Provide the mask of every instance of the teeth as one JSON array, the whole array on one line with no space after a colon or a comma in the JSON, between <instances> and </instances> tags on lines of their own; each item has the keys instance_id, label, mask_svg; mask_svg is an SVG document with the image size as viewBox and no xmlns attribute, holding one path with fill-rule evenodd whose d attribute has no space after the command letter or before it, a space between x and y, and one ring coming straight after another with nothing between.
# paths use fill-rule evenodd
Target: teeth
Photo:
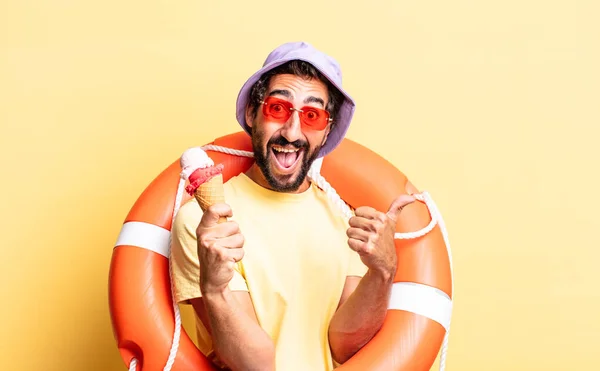
<instances>
[{"instance_id":1,"label":"teeth","mask_svg":"<svg viewBox=\"0 0 600 371\"><path fill-rule=\"evenodd\" d=\"M282 152L289 153L297 152L299 150L297 149L288 149L280 147L273 147L274 150L278 152Z\"/></svg>"}]
</instances>

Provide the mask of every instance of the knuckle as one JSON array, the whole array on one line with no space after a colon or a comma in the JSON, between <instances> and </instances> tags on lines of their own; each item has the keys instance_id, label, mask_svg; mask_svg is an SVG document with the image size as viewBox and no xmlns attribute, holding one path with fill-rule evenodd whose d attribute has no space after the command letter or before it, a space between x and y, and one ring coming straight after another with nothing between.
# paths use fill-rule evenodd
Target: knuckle
<instances>
[{"instance_id":1,"label":"knuckle","mask_svg":"<svg viewBox=\"0 0 600 371\"><path fill-rule=\"evenodd\" d=\"M200 235L198 239L200 243L200 247L201 246L205 248L208 248L210 244L210 241L206 235Z\"/></svg>"},{"instance_id":2,"label":"knuckle","mask_svg":"<svg viewBox=\"0 0 600 371\"><path fill-rule=\"evenodd\" d=\"M223 261L228 260L228 257L226 251L223 249L216 248L215 251L215 253L218 258L218 259Z\"/></svg>"},{"instance_id":3,"label":"knuckle","mask_svg":"<svg viewBox=\"0 0 600 371\"><path fill-rule=\"evenodd\" d=\"M211 210L213 210L213 206L210 206L204 211L201 219L201 224L206 225L210 220L214 218L215 213Z\"/></svg>"},{"instance_id":4,"label":"knuckle","mask_svg":"<svg viewBox=\"0 0 600 371\"><path fill-rule=\"evenodd\" d=\"M232 260L228 260L230 261L227 261L226 266L229 271L232 272L234 271L236 263Z\"/></svg>"},{"instance_id":5,"label":"knuckle","mask_svg":"<svg viewBox=\"0 0 600 371\"><path fill-rule=\"evenodd\" d=\"M370 207L366 206L360 206L362 207L358 207L355 211L355 214L358 216L364 215L369 212Z\"/></svg>"},{"instance_id":6,"label":"knuckle","mask_svg":"<svg viewBox=\"0 0 600 371\"><path fill-rule=\"evenodd\" d=\"M385 224L384 224L380 222L379 223L375 223L374 228L374 232L376 232L378 234L382 233L385 228Z\"/></svg>"},{"instance_id":7,"label":"knuckle","mask_svg":"<svg viewBox=\"0 0 600 371\"><path fill-rule=\"evenodd\" d=\"M360 251L362 249L362 245L365 243L359 241L352 238L349 238L348 240L348 244L352 249L356 251Z\"/></svg>"},{"instance_id":8,"label":"knuckle","mask_svg":"<svg viewBox=\"0 0 600 371\"><path fill-rule=\"evenodd\" d=\"M370 240L370 241L373 246L377 246L380 240L379 235L374 235Z\"/></svg>"},{"instance_id":9,"label":"knuckle","mask_svg":"<svg viewBox=\"0 0 600 371\"><path fill-rule=\"evenodd\" d=\"M355 240L353 240L353 243L356 251L362 254L365 252L367 244L366 242Z\"/></svg>"},{"instance_id":10,"label":"knuckle","mask_svg":"<svg viewBox=\"0 0 600 371\"><path fill-rule=\"evenodd\" d=\"M216 245L215 241L211 240L210 241L206 241L208 242L204 245L207 250L212 253L216 253L218 249Z\"/></svg>"},{"instance_id":11,"label":"knuckle","mask_svg":"<svg viewBox=\"0 0 600 371\"><path fill-rule=\"evenodd\" d=\"M220 216L226 212L225 207L224 209L223 205L217 204L212 204L214 205L210 205L207 209L207 213L215 215Z\"/></svg>"}]
</instances>

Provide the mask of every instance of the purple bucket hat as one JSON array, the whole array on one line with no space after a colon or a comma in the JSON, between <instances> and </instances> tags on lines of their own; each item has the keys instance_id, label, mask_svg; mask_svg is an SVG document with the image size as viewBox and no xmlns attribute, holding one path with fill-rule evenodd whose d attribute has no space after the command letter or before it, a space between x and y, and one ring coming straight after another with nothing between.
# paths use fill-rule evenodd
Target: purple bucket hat
<instances>
[{"instance_id":1,"label":"purple bucket hat","mask_svg":"<svg viewBox=\"0 0 600 371\"><path fill-rule=\"evenodd\" d=\"M290 42L282 45L278 47L269 54L263 65L263 67L251 76L242 87L237 97L236 110L236 116L237 120L245 131L251 135L251 128L245 123L245 110L249 100L250 91L252 87L260 78L265 73L272 69L292 60L301 60L309 63L321 72L334 86L338 88L345 98L340 108L338 115L334 120L336 122L329 134L325 143L319 152L319 157L322 157L334 150L340 143L343 139L350 125L355 109L355 102L350 96L342 87L342 75L340 67L337 61L331 57L316 49L311 45L305 42Z\"/></svg>"}]
</instances>

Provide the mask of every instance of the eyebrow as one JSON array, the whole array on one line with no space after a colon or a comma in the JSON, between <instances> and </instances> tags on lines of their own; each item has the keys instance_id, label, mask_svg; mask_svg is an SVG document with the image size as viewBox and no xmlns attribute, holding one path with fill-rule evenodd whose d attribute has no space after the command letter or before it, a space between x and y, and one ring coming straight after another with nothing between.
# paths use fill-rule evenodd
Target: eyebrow
<instances>
[{"instance_id":1,"label":"eyebrow","mask_svg":"<svg viewBox=\"0 0 600 371\"><path fill-rule=\"evenodd\" d=\"M285 97L289 99L293 96L292 95L290 91L283 89L273 89L269 94L269 96L280 95ZM308 96L308 97L304 99L304 104L315 103L319 104L323 107L325 107L325 103L323 99L318 97L312 96Z\"/></svg>"},{"instance_id":2,"label":"eyebrow","mask_svg":"<svg viewBox=\"0 0 600 371\"><path fill-rule=\"evenodd\" d=\"M313 103L317 103L319 104L323 107L325 107L325 103L323 99L319 98L320 97L308 96L304 101L305 104Z\"/></svg>"}]
</instances>

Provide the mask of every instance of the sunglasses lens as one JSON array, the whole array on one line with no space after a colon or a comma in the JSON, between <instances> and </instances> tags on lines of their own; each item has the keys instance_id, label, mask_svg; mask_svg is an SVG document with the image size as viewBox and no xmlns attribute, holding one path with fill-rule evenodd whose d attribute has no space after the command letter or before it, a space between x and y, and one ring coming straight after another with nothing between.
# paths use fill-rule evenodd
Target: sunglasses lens
<instances>
[{"instance_id":1,"label":"sunglasses lens","mask_svg":"<svg viewBox=\"0 0 600 371\"><path fill-rule=\"evenodd\" d=\"M306 127L316 130L320 130L324 129L327 125L328 119L328 115L327 111L321 109L309 107L303 107L302 122Z\"/></svg>"},{"instance_id":2,"label":"sunglasses lens","mask_svg":"<svg viewBox=\"0 0 600 371\"><path fill-rule=\"evenodd\" d=\"M291 114L290 106L288 102L275 98L270 97L266 99L263 113L277 122L286 122L289 118Z\"/></svg>"}]
</instances>

